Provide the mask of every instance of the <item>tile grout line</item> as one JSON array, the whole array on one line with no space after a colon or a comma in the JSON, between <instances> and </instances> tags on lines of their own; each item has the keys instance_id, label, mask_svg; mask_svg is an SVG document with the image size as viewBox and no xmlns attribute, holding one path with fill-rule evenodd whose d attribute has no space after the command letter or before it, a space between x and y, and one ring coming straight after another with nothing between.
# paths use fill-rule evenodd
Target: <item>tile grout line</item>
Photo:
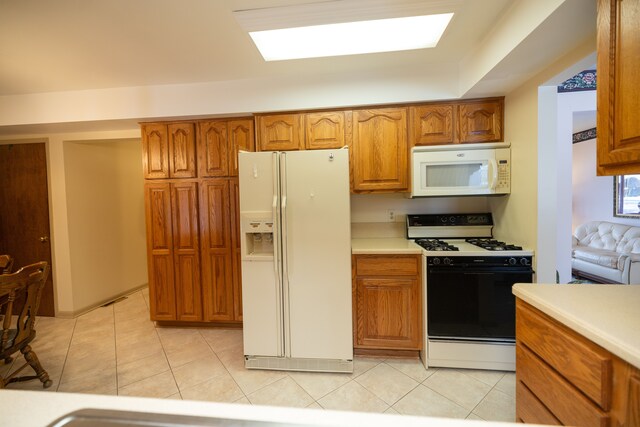
<instances>
[{"instance_id":1,"label":"tile grout line","mask_svg":"<svg viewBox=\"0 0 640 427\"><path fill-rule=\"evenodd\" d=\"M73 341L73 337L75 333L77 324L77 318L74 318L73 326L71 336L68 343L62 368L56 389L55 391L58 392L62 381L65 369L68 359L68 357L72 341Z\"/></svg>"},{"instance_id":2,"label":"tile grout line","mask_svg":"<svg viewBox=\"0 0 640 427\"><path fill-rule=\"evenodd\" d=\"M231 373L224 362L222 361L215 350L211 345L207 339L203 336L200 329L197 330L199 334L204 340L207 345L218 359L222 365L243 395L249 402L251 404L252 404L248 398L248 397L244 391L237 382L235 378Z\"/></svg>"}]
</instances>

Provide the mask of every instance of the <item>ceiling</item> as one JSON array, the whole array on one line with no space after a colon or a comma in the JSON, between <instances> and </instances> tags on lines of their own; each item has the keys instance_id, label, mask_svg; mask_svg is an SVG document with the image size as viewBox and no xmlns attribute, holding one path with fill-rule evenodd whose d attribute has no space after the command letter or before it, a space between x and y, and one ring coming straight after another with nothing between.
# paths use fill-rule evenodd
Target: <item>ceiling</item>
<instances>
[{"instance_id":1,"label":"ceiling","mask_svg":"<svg viewBox=\"0 0 640 427\"><path fill-rule=\"evenodd\" d=\"M504 95L595 33L595 0L235 0L0 0L0 117L0 128L7 126L107 120L138 119L147 112L88 116L85 109L63 116L47 115L40 111L32 119L30 114L45 104L50 111L57 108L51 94L68 94L78 97L85 91L96 90L105 98L123 88L163 88L167 85L184 85L196 94L204 83L221 88L239 80L261 90L276 81L285 88L288 81L295 81L298 88L307 81L331 83L337 93L340 84L360 84L367 79L375 89L392 82L388 94L372 97L370 102L406 102L417 99ZM265 62L234 16L233 11L301 5L326 2L330 15L333 5L359 7L364 11L404 4L415 9L453 10L455 15L436 48L327 58ZM282 108L343 105L347 102L335 97L321 105L282 103ZM246 102L236 107L237 112L273 108L272 104ZM509 28L509 22L520 22L526 13L530 13L531 29ZM183 109L180 114L208 114L204 108ZM431 84L447 90L429 92L423 89ZM171 112L154 110L147 115L166 116ZM354 98L356 103L367 104L370 98ZM325 91L319 86L313 93L320 98ZM518 34L517 40L511 40L504 34ZM487 57L499 57L495 62L487 61Z\"/></svg>"}]
</instances>

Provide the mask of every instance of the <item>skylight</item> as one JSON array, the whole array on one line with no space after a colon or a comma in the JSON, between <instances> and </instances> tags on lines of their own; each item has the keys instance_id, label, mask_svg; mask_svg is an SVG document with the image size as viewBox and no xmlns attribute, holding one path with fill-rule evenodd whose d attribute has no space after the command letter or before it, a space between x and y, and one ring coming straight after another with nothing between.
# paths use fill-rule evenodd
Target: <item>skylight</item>
<instances>
[{"instance_id":1,"label":"skylight","mask_svg":"<svg viewBox=\"0 0 640 427\"><path fill-rule=\"evenodd\" d=\"M306 58L335 56L431 48L436 46L454 13L439 14L343 23L319 25L248 32L266 61L274 61Z\"/></svg>"}]
</instances>

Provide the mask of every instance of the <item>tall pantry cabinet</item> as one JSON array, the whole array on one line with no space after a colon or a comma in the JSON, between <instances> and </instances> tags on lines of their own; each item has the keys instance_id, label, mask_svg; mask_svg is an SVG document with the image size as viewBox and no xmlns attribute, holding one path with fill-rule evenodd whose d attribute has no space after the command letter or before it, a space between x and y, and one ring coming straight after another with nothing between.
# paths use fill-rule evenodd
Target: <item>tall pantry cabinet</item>
<instances>
[{"instance_id":1,"label":"tall pantry cabinet","mask_svg":"<svg viewBox=\"0 0 640 427\"><path fill-rule=\"evenodd\" d=\"M242 320L238 205L237 154L239 150L251 151L255 150L253 118L215 120L142 124L143 164L145 183L145 215L146 219L151 319L156 321L179 322L233 322Z\"/></svg>"}]
</instances>

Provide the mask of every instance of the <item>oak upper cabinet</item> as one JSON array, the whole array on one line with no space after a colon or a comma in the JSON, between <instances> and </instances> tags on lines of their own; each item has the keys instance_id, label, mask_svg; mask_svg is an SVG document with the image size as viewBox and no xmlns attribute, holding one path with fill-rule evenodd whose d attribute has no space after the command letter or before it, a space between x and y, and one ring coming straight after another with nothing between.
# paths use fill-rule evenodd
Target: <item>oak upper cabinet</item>
<instances>
[{"instance_id":1,"label":"oak upper cabinet","mask_svg":"<svg viewBox=\"0 0 640 427\"><path fill-rule=\"evenodd\" d=\"M168 131L166 124L141 124L143 151L143 168L144 178L149 179L169 178L169 154Z\"/></svg>"},{"instance_id":2,"label":"oak upper cabinet","mask_svg":"<svg viewBox=\"0 0 640 427\"><path fill-rule=\"evenodd\" d=\"M433 105L413 106L409 108L410 116L410 131L411 145L430 145L449 144L454 143L454 104L446 105Z\"/></svg>"},{"instance_id":3,"label":"oak upper cabinet","mask_svg":"<svg viewBox=\"0 0 640 427\"><path fill-rule=\"evenodd\" d=\"M305 125L305 149L325 149L340 148L346 145L345 138L345 112L341 111L335 112L323 112L309 113L304 115Z\"/></svg>"},{"instance_id":4,"label":"oak upper cabinet","mask_svg":"<svg viewBox=\"0 0 640 427\"><path fill-rule=\"evenodd\" d=\"M256 117L258 129L258 147L259 151L279 151L298 150L304 148L304 115L300 114L277 114L275 115L262 115Z\"/></svg>"},{"instance_id":5,"label":"oak upper cabinet","mask_svg":"<svg viewBox=\"0 0 640 427\"><path fill-rule=\"evenodd\" d=\"M196 169L195 124L190 122L182 123L152 123L142 125L143 160L144 178L149 179L176 178L192 178L196 176Z\"/></svg>"},{"instance_id":6,"label":"oak upper cabinet","mask_svg":"<svg viewBox=\"0 0 640 427\"><path fill-rule=\"evenodd\" d=\"M145 184L145 194L150 302L151 319L161 321L175 320L186 321L202 321L200 281L197 183L192 181L182 181L173 183L163 182L154 182Z\"/></svg>"},{"instance_id":7,"label":"oak upper cabinet","mask_svg":"<svg viewBox=\"0 0 640 427\"><path fill-rule=\"evenodd\" d=\"M228 176L229 172L229 150L227 132L227 123L224 121L202 121L198 123L199 129L198 147L199 177L221 177Z\"/></svg>"},{"instance_id":8,"label":"oak upper cabinet","mask_svg":"<svg viewBox=\"0 0 640 427\"><path fill-rule=\"evenodd\" d=\"M422 324L421 255L353 255L352 266L354 270L353 295L354 330L354 347L364 349L418 350L422 349Z\"/></svg>"},{"instance_id":9,"label":"oak upper cabinet","mask_svg":"<svg viewBox=\"0 0 640 427\"><path fill-rule=\"evenodd\" d=\"M458 139L454 142L465 143L500 142L503 140L503 122L504 98L496 98L477 101L471 101L460 103L457 107L458 113L455 120L458 124Z\"/></svg>"},{"instance_id":10,"label":"oak upper cabinet","mask_svg":"<svg viewBox=\"0 0 640 427\"><path fill-rule=\"evenodd\" d=\"M408 174L407 119L407 108L387 108L386 109L354 110L352 114L352 127L351 162L353 184L352 191L357 192L397 192L408 191Z\"/></svg>"},{"instance_id":11,"label":"oak upper cabinet","mask_svg":"<svg viewBox=\"0 0 640 427\"><path fill-rule=\"evenodd\" d=\"M200 187L200 217L202 278L204 317L204 321L231 321L235 319L233 277L231 211L230 181L226 178L203 180Z\"/></svg>"},{"instance_id":12,"label":"oak upper cabinet","mask_svg":"<svg viewBox=\"0 0 640 427\"><path fill-rule=\"evenodd\" d=\"M238 154L240 150L247 151L255 151L254 128L254 122L252 118L233 120L227 122L227 127L229 146L229 176L238 176Z\"/></svg>"},{"instance_id":13,"label":"oak upper cabinet","mask_svg":"<svg viewBox=\"0 0 640 427\"><path fill-rule=\"evenodd\" d=\"M640 24L640 2L636 0L625 1L613 0L598 0L597 25L597 61L598 79L597 102L597 175L640 174L640 122L637 118L640 110L640 99L637 89L640 85Z\"/></svg>"}]
</instances>

